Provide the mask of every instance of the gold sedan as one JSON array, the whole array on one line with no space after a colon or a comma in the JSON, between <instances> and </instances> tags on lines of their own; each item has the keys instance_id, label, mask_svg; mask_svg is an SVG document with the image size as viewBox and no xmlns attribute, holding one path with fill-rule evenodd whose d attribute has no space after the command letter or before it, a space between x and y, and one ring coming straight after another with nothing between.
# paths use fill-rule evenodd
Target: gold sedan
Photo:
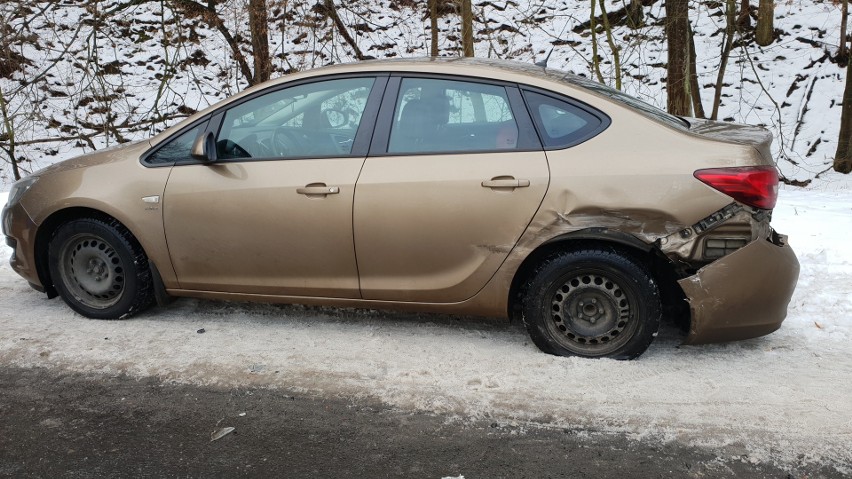
<instances>
[{"instance_id":1,"label":"gold sedan","mask_svg":"<svg viewBox=\"0 0 852 479\"><path fill-rule=\"evenodd\" d=\"M522 318L535 344L550 354L629 359L639 356L651 344L663 316L682 323L689 343L735 340L771 333L781 325L798 277L798 261L785 239L768 225L777 196L778 175L770 154L771 135L763 128L672 116L620 92L563 72L520 63L466 59L414 59L366 62L322 68L284 77L249 89L191 117L151 139L55 164L15 184L3 213L3 228L15 271L50 298L59 295L79 314L98 319L125 318L172 296L414 310Z\"/></svg>"}]
</instances>

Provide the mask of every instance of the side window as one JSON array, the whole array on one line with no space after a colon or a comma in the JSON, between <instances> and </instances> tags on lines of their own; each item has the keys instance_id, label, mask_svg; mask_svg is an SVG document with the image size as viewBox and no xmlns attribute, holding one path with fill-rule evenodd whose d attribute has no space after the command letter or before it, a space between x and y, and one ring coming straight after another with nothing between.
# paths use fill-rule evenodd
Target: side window
<instances>
[{"instance_id":1,"label":"side window","mask_svg":"<svg viewBox=\"0 0 852 479\"><path fill-rule=\"evenodd\" d=\"M594 136L602 130L603 124L601 118L574 104L545 95L525 90L524 95L527 102L535 124L545 148L564 148L578 144Z\"/></svg>"},{"instance_id":2,"label":"side window","mask_svg":"<svg viewBox=\"0 0 852 479\"><path fill-rule=\"evenodd\" d=\"M335 157L349 155L374 81L373 77L344 79L320 81L277 90L237 105L226 112L216 139L217 154L220 159Z\"/></svg>"},{"instance_id":3,"label":"side window","mask_svg":"<svg viewBox=\"0 0 852 479\"><path fill-rule=\"evenodd\" d=\"M145 163L153 165L168 164L176 162L190 159L191 150L194 142L200 133L203 132L207 125L205 121L180 134L178 137L167 140L167 143L145 159Z\"/></svg>"},{"instance_id":4,"label":"side window","mask_svg":"<svg viewBox=\"0 0 852 479\"><path fill-rule=\"evenodd\" d=\"M396 104L394 120L391 127L388 153L399 153L510 150L516 149L518 141L518 127L512 112L505 88L500 86L459 81L413 78L407 78L402 80Z\"/></svg>"}]
</instances>

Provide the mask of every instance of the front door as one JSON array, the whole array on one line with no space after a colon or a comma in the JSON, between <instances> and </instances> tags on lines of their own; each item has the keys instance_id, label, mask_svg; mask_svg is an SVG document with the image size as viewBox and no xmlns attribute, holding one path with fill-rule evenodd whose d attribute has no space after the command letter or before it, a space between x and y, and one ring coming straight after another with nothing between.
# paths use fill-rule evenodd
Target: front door
<instances>
[{"instance_id":1,"label":"front door","mask_svg":"<svg viewBox=\"0 0 852 479\"><path fill-rule=\"evenodd\" d=\"M355 185L367 148L357 148L356 136L370 135L376 108L365 108L378 100L370 95L377 81L373 76L309 82L252 97L226 110L216 132L217 162L210 164L191 164L174 166L166 187L163 204L165 228L170 253L181 289L279 295L359 298L359 287L352 233L352 209Z\"/></svg>"}]
</instances>

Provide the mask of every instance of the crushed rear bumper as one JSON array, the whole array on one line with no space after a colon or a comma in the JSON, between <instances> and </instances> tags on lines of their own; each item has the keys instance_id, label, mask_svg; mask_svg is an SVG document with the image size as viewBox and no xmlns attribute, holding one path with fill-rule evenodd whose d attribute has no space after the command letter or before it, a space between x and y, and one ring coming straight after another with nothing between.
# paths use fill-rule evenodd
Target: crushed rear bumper
<instances>
[{"instance_id":1,"label":"crushed rear bumper","mask_svg":"<svg viewBox=\"0 0 852 479\"><path fill-rule=\"evenodd\" d=\"M778 329L787 315L787 309L798 279L799 263L792 249L782 237L774 243L766 239L758 239L736 251L700 269L696 274L678 281L686 296L691 310L690 330L684 344L701 344L746 339L768 334Z\"/></svg>"}]
</instances>

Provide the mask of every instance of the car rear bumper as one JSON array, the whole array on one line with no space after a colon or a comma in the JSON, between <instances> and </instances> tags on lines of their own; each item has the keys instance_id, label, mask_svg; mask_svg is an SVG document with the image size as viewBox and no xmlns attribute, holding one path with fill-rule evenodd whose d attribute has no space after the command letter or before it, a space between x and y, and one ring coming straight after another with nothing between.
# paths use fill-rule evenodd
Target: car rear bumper
<instances>
[{"instance_id":1,"label":"car rear bumper","mask_svg":"<svg viewBox=\"0 0 852 479\"><path fill-rule=\"evenodd\" d=\"M690 329L684 344L701 344L746 339L768 334L778 329L787 315L787 308L798 280L799 263L791 247L781 240L776 244L768 240L759 239L752 242L740 249L702 268L696 274L678 281L690 303L691 315Z\"/></svg>"},{"instance_id":2,"label":"car rear bumper","mask_svg":"<svg viewBox=\"0 0 852 479\"><path fill-rule=\"evenodd\" d=\"M4 243L12 248L13 252L10 261L11 268L37 289L41 286L34 259L34 246L36 231L36 225L21 205L17 204L11 207L4 208L2 212L3 229L6 236Z\"/></svg>"}]
</instances>

